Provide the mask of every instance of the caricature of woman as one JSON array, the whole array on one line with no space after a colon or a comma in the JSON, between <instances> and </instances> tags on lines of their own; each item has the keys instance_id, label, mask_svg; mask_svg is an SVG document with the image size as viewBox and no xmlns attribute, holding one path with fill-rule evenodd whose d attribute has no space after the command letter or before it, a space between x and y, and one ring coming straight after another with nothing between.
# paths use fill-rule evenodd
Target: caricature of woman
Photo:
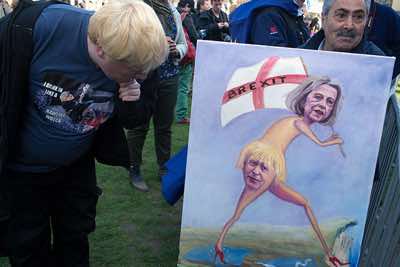
<instances>
[{"instance_id":1,"label":"caricature of woman","mask_svg":"<svg viewBox=\"0 0 400 267\"><path fill-rule=\"evenodd\" d=\"M287 107L296 114L281 119L273 123L271 127L267 129L263 136L259 139L250 143L243 148L236 166L242 169L245 184L233 215L225 224L215 245L216 256L224 263L224 255L222 247L225 236L234 223L238 220L246 207L266 191L270 192L281 199L299 206L303 207L313 229L319 240L326 255L331 263L336 266L343 265L332 253L323 236L309 202L306 198L286 184L285 152L290 143L297 137L303 134L321 147L343 144L343 140L333 133L328 139L321 141L314 133L310 127L314 123L319 123L325 125L333 125L342 100L341 88L337 85L332 83L328 77L311 77L306 80L288 95L286 102Z\"/></svg>"}]
</instances>

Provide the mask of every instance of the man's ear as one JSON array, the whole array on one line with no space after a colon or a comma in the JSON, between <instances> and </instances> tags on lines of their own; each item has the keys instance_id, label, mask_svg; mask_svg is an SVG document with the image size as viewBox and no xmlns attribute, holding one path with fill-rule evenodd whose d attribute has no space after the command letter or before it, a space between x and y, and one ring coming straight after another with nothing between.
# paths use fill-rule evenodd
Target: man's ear
<instances>
[{"instance_id":1,"label":"man's ear","mask_svg":"<svg viewBox=\"0 0 400 267\"><path fill-rule=\"evenodd\" d=\"M101 46L98 46L96 43L95 46L95 52L98 57L104 60L105 58L105 53Z\"/></svg>"}]
</instances>

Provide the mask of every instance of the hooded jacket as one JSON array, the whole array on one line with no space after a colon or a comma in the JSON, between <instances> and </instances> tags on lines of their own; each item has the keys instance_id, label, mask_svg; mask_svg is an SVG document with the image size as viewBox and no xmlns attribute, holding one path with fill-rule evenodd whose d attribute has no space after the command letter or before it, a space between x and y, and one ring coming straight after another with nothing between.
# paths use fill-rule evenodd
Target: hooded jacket
<instances>
[{"instance_id":1,"label":"hooded jacket","mask_svg":"<svg viewBox=\"0 0 400 267\"><path fill-rule=\"evenodd\" d=\"M250 43L255 44L288 47L297 47L303 44L309 37L308 30L303 20L303 16L298 14L299 6L292 0L269 0L264 2L267 7L259 9L255 14L253 23L252 24L250 39Z\"/></svg>"},{"instance_id":2,"label":"hooded jacket","mask_svg":"<svg viewBox=\"0 0 400 267\"><path fill-rule=\"evenodd\" d=\"M374 2L371 5L371 14L370 16L371 20L367 29L368 39L378 46L386 55L396 57L395 65L394 70L393 77L396 77L400 72L400 15L396 13L393 9L387 6Z\"/></svg>"}]
</instances>

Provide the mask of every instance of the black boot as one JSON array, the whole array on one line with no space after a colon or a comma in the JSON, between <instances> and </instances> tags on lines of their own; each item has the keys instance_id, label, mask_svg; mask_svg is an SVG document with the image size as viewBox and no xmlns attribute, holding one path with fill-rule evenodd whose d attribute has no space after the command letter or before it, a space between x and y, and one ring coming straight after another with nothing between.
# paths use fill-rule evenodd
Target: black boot
<instances>
[{"instance_id":1,"label":"black boot","mask_svg":"<svg viewBox=\"0 0 400 267\"><path fill-rule=\"evenodd\" d=\"M149 189L142 176L140 171L140 167L136 165L131 165L129 169L129 174L131 181L131 183L134 187L143 192L145 192L149 191Z\"/></svg>"}]
</instances>

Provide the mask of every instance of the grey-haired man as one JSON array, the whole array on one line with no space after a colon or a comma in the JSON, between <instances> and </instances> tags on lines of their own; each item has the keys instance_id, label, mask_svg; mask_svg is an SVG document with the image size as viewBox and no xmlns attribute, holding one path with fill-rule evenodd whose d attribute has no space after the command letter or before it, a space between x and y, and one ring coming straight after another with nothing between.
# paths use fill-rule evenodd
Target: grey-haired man
<instances>
[{"instance_id":1,"label":"grey-haired man","mask_svg":"<svg viewBox=\"0 0 400 267\"><path fill-rule=\"evenodd\" d=\"M385 55L376 45L369 41L367 41L364 35L364 31L367 24L369 8L369 0L354 0L350 1L346 0L325 0L323 5L322 16L322 29L309 40L302 48L308 49L334 51L356 53L362 54Z\"/></svg>"}]
</instances>

